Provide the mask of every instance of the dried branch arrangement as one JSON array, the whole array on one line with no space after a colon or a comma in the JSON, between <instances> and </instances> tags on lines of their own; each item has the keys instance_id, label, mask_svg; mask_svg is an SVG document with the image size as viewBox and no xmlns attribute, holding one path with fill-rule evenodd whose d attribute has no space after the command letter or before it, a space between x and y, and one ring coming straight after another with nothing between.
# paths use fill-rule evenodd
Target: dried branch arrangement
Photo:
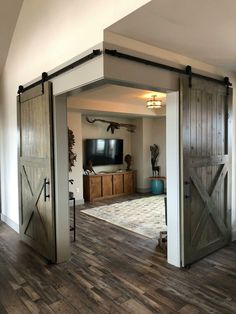
<instances>
[{"instance_id":1,"label":"dried branch arrangement","mask_svg":"<svg viewBox=\"0 0 236 314\"><path fill-rule=\"evenodd\" d=\"M75 138L74 134L72 130L68 128L68 151L69 167L69 172L73 171L72 170L72 166L73 168L75 165L75 161L76 163L77 156L74 152L73 150L75 143Z\"/></svg>"}]
</instances>

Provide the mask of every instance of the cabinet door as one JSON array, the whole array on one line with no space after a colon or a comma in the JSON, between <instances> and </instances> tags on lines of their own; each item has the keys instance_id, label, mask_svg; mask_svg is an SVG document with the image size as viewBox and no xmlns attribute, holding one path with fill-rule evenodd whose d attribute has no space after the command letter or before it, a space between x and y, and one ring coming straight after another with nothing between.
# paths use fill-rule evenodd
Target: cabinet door
<instances>
[{"instance_id":1,"label":"cabinet door","mask_svg":"<svg viewBox=\"0 0 236 314\"><path fill-rule=\"evenodd\" d=\"M127 194L132 194L134 191L134 176L133 172L126 172L128 173L124 173L124 192Z\"/></svg>"},{"instance_id":2,"label":"cabinet door","mask_svg":"<svg viewBox=\"0 0 236 314\"><path fill-rule=\"evenodd\" d=\"M123 183L124 178L123 174L114 174L113 177L113 194L115 195L124 193L124 181Z\"/></svg>"},{"instance_id":3,"label":"cabinet door","mask_svg":"<svg viewBox=\"0 0 236 314\"><path fill-rule=\"evenodd\" d=\"M102 196L104 197L111 196L113 194L112 181L112 175L104 175L106 176L102 176Z\"/></svg>"},{"instance_id":4,"label":"cabinet door","mask_svg":"<svg viewBox=\"0 0 236 314\"><path fill-rule=\"evenodd\" d=\"M102 187L101 176L96 176L88 178L90 179L90 200L95 200L93 199L100 198L102 195Z\"/></svg>"}]
</instances>

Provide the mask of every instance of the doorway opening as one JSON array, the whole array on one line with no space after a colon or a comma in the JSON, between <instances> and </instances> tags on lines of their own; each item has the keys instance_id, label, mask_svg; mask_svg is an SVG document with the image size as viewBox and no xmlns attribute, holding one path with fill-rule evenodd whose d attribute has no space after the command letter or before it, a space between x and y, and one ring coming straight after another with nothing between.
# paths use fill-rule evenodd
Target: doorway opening
<instances>
[{"instance_id":1,"label":"doorway opening","mask_svg":"<svg viewBox=\"0 0 236 314\"><path fill-rule=\"evenodd\" d=\"M161 258L165 259L167 252L166 234L167 228L167 208L165 200L167 192L166 149L166 94L156 91L111 84L105 84L98 87L84 91L67 99L68 128L73 131L75 139L74 151L77 156L76 162L68 178L74 182L69 188L76 200L76 214L77 238L80 245L84 245L83 241L88 237L92 249L95 236L101 244L106 242L108 234L112 234L114 241L121 238L124 246L128 246L131 238L133 244L142 242L144 247L147 245L154 255L158 249ZM88 163L87 156L91 145L100 150L100 154L104 154L104 148L108 140L117 146L117 140L122 142L122 153L121 162L106 162L98 160L100 156L96 155L91 168L85 167ZM147 101L156 95L163 105L157 109L147 109ZM151 160L153 147L157 147L156 163L152 165ZM109 128L111 121L119 125L113 134ZM124 161L128 154L131 158L131 164L127 172L128 164ZM127 131L127 126L133 126L132 132ZM71 219L73 220L74 215L71 211Z\"/></svg>"}]
</instances>

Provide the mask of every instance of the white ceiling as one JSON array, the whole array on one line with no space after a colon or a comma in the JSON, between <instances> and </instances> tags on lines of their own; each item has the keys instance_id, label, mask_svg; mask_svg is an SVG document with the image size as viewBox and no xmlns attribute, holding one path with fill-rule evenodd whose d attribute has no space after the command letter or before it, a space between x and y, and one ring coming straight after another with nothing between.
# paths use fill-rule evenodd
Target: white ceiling
<instances>
[{"instance_id":1,"label":"white ceiling","mask_svg":"<svg viewBox=\"0 0 236 314\"><path fill-rule=\"evenodd\" d=\"M121 115L126 117L133 118L140 117L140 115L144 116L148 116L156 118L163 116L165 116L166 94L152 91L148 90L144 90L122 86L115 85L111 84L104 84L104 85L85 91L79 93L79 94L71 96L69 99L69 108L77 109L85 114L96 114L96 116L113 115ZM152 97L154 94L158 99L162 101L163 105L162 109L146 109L146 101ZM121 109L121 104L125 105L126 110ZM112 111L109 111L110 106L112 107ZM107 109L104 112L103 106ZM117 108L117 111L113 110ZM107 108L107 103L109 105Z\"/></svg>"},{"instance_id":2,"label":"white ceiling","mask_svg":"<svg viewBox=\"0 0 236 314\"><path fill-rule=\"evenodd\" d=\"M108 31L114 32L161 48L176 52L180 54L231 70L236 70L236 0L153 0L149 3L108 28ZM5 62L17 19L23 0L0 0L0 73Z\"/></svg>"},{"instance_id":3,"label":"white ceiling","mask_svg":"<svg viewBox=\"0 0 236 314\"><path fill-rule=\"evenodd\" d=\"M193 58L214 65L220 66L226 69L236 71L236 0L154 0L144 6L108 28L107 30L143 42Z\"/></svg>"},{"instance_id":4,"label":"white ceiling","mask_svg":"<svg viewBox=\"0 0 236 314\"><path fill-rule=\"evenodd\" d=\"M19 12L20 12L21 6L23 2L23 0L0 0L0 72L1 72L6 60L11 40L15 27Z\"/></svg>"},{"instance_id":5,"label":"white ceiling","mask_svg":"<svg viewBox=\"0 0 236 314\"><path fill-rule=\"evenodd\" d=\"M143 106L146 102L152 95L156 95L158 99L162 100L165 105L166 98L166 94L152 91L148 90L144 90L133 88L115 85L110 84L106 84L99 87L90 90L84 91L78 94L77 99L82 101L83 100L95 102L94 101L113 103L117 104L121 103L138 105Z\"/></svg>"}]
</instances>

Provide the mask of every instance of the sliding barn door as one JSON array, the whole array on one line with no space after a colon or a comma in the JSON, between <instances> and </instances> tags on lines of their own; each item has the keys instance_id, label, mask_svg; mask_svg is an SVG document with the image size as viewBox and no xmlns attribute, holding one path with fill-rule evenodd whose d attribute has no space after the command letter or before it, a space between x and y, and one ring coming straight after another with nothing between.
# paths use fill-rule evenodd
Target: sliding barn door
<instances>
[{"instance_id":1,"label":"sliding barn door","mask_svg":"<svg viewBox=\"0 0 236 314\"><path fill-rule=\"evenodd\" d=\"M183 151L183 208L182 223L183 265L186 266L201 258L226 245L231 239L231 131L231 97L232 91L230 90L227 96L226 87L219 84L200 79L192 79L192 88L189 88L189 82L187 77L181 80L180 94L181 108L181 128Z\"/></svg>"},{"instance_id":2,"label":"sliding barn door","mask_svg":"<svg viewBox=\"0 0 236 314\"><path fill-rule=\"evenodd\" d=\"M22 240L51 262L55 262L55 239L54 194L53 160L52 137L52 109L51 92L52 88L51 83L48 82L43 85L39 85L29 90L18 96L18 124L19 146L19 191L20 213L20 235Z\"/></svg>"}]
</instances>

